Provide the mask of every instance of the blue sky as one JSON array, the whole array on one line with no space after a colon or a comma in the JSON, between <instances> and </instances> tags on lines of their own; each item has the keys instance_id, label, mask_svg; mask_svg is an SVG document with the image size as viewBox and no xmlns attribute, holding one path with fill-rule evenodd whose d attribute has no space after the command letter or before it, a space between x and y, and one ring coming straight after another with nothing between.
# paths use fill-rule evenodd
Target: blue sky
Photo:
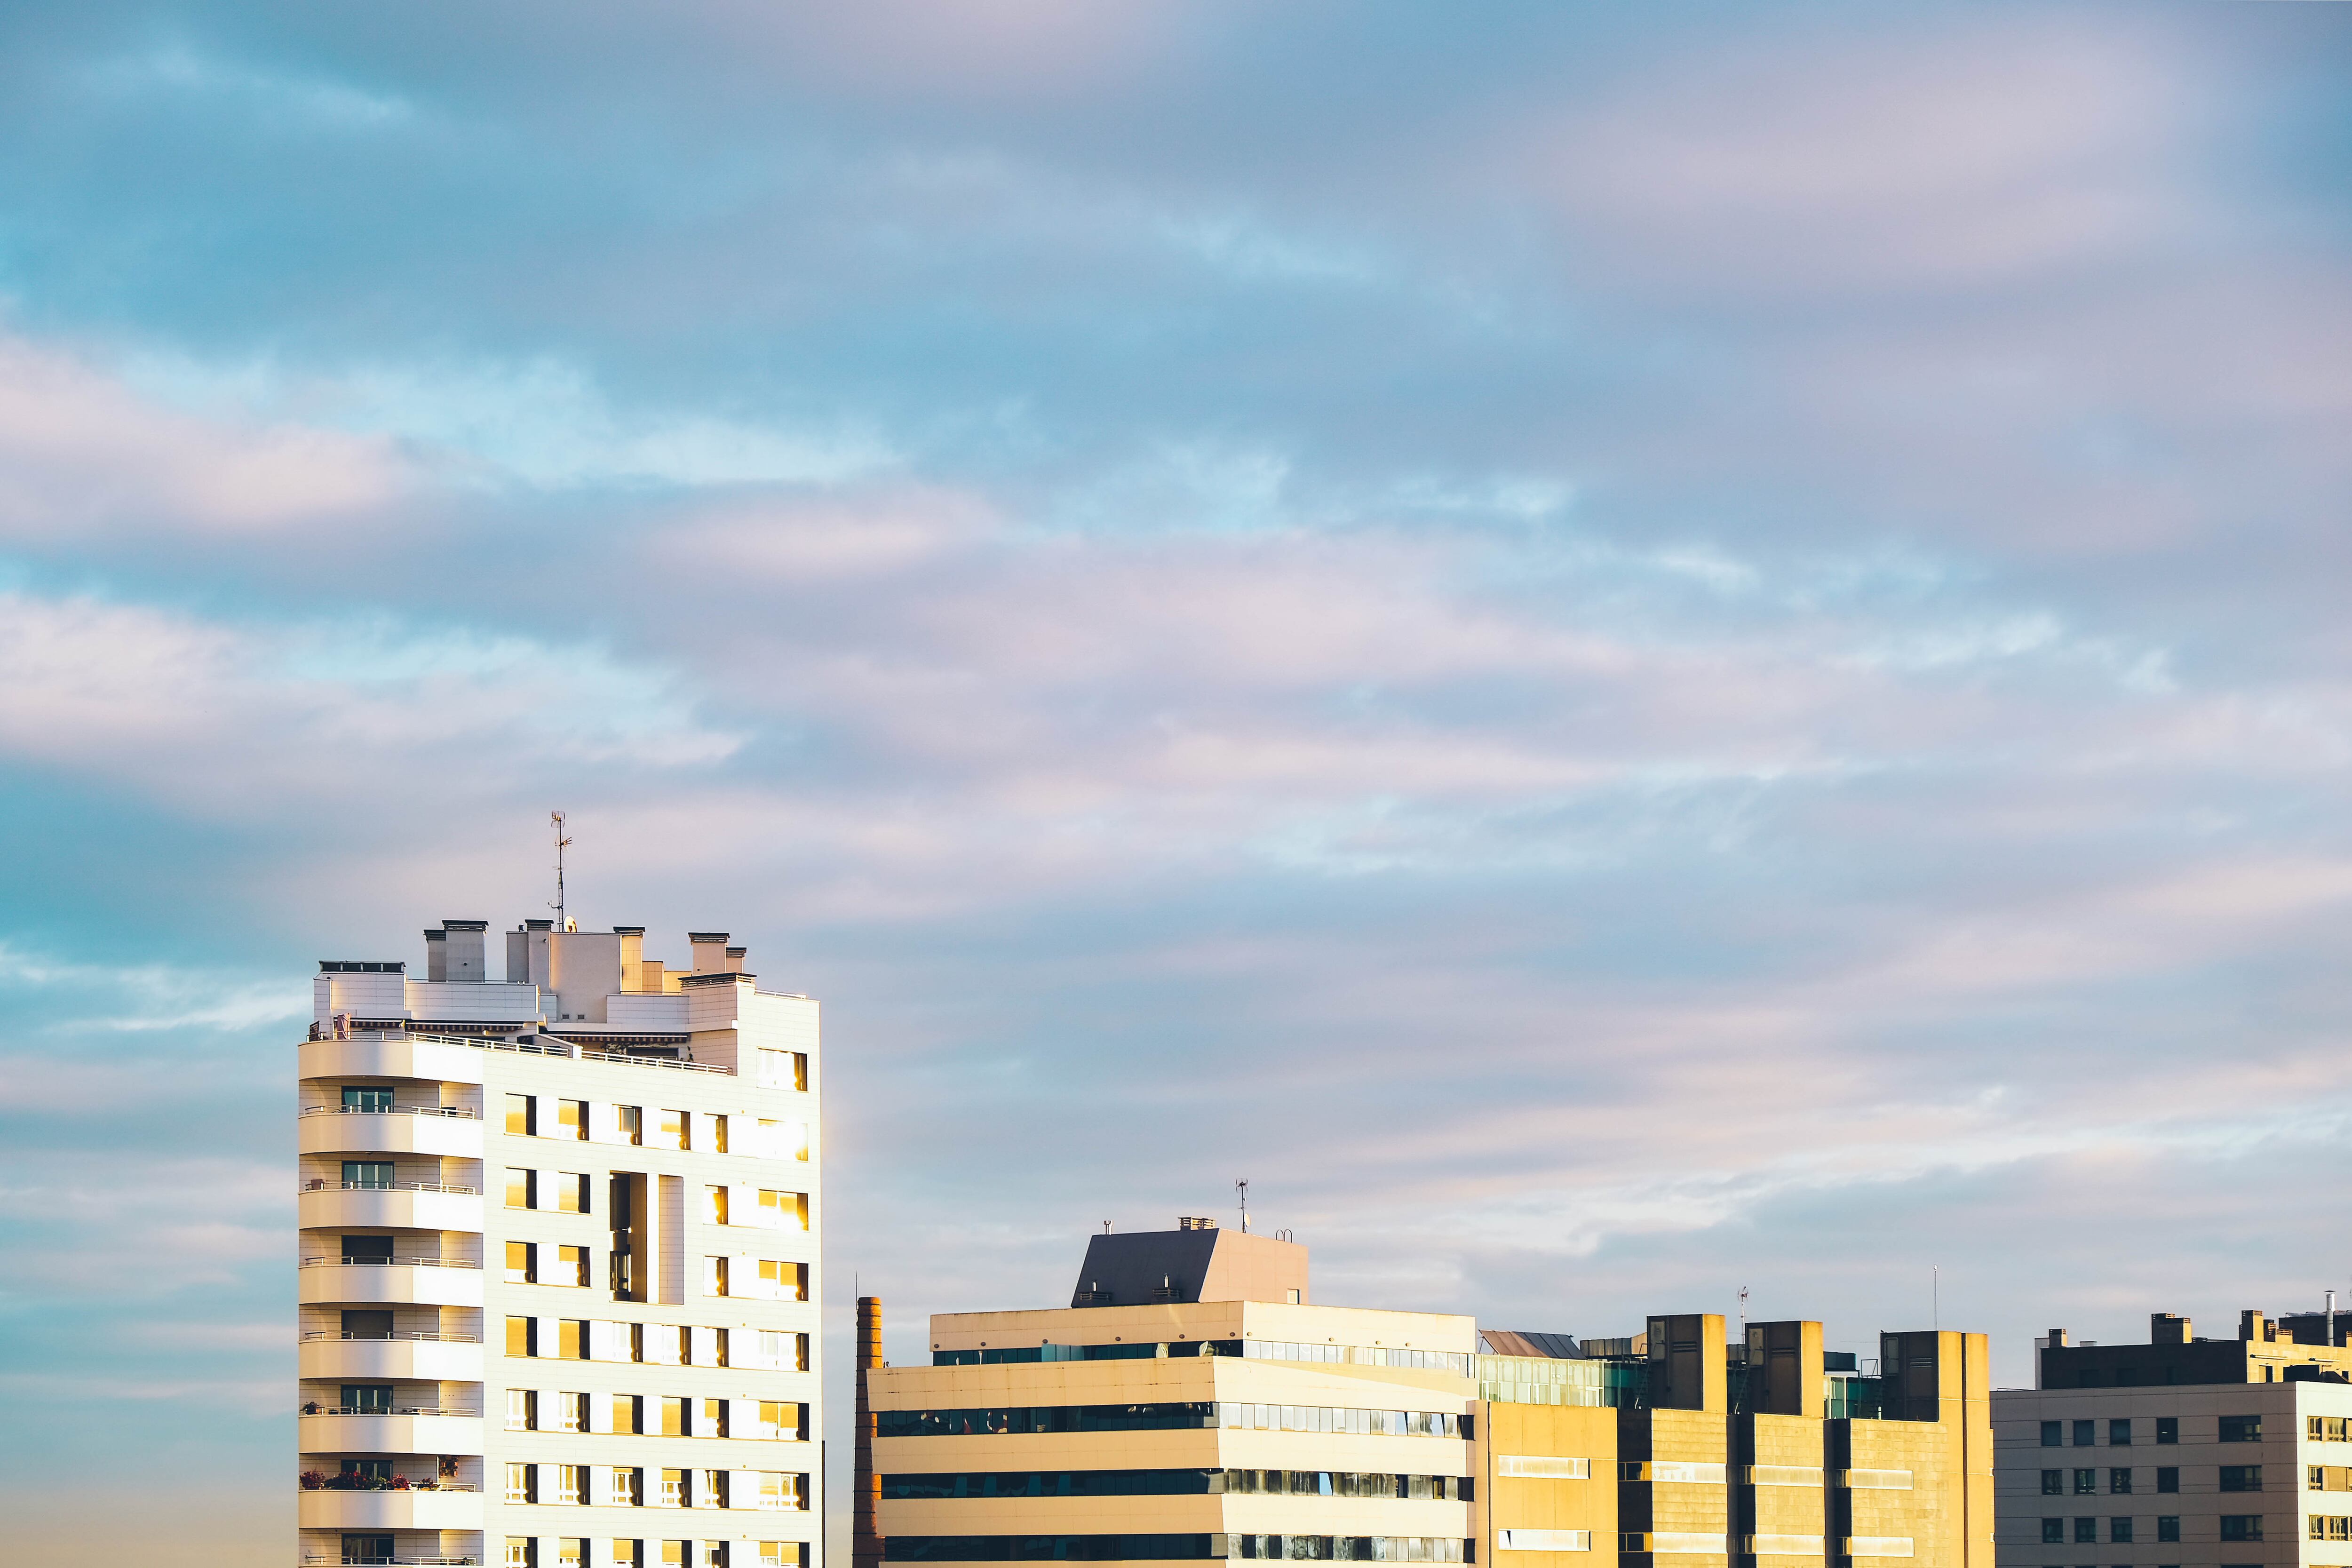
<instances>
[{"instance_id":1,"label":"blue sky","mask_svg":"<svg viewBox=\"0 0 2352 1568\"><path fill-rule=\"evenodd\" d=\"M16 1562L67 1561L56 1521L98 1497L131 1539L195 1562L247 1563L290 1529L291 1041L320 956L417 957L425 923L540 912L548 809L572 814L573 906L586 923L731 929L771 984L827 1004L832 1305L878 1289L908 1358L922 1313L1055 1300L1088 1230L1229 1211L1232 1179L1313 1247L1323 1298L1607 1334L1657 1309L1823 1317L1835 1345L1927 1319L1992 1331L2002 1380L2027 1378L2032 1334L2138 1335L2147 1311L2302 1308L2347 1279L2352 918L2352 652L2343 612L2352 473L2352 19L2338 7L1481 6L886 3L844 5L11 6L0 17L0 1216L1 1505Z\"/></svg>"}]
</instances>

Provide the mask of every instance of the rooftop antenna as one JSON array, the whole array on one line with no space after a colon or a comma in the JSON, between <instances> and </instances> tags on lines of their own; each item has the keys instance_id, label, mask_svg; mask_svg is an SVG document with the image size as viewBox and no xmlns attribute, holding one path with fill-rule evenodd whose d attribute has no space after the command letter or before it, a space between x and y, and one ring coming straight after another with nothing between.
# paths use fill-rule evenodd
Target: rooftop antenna
<instances>
[{"instance_id":1,"label":"rooftop antenna","mask_svg":"<svg viewBox=\"0 0 2352 1568\"><path fill-rule=\"evenodd\" d=\"M1249 1183L1247 1179L1241 1179L1235 1184L1240 1195L1241 1229L1244 1234L1247 1234L1249 1229L1246 1202Z\"/></svg>"},{"instance_id":2,"label":"rooftop antenna","mask_svg":"<svg viewBox=\"0 0 2352 1568\"><path fill-rule=\"evenodd\" d=\"M1940 1331L1940 1276L1939 1266L1931 1265L1931 1327Z\"/></svg>"},{"instance_id":3,"label":"rooftop antenna","mask_svg":"<svg viewBox=\"0 0 2352 1568\"><path fill-rule=\"evenodd\" d=\"M1112 1222L1107 1219L1102 1222L1104 1234L1107 1235L1110 1234L1112 1229Z\"/></svg>"},{"instance_id":4,"label":"rooftop antenna","mask_svg":"<svg viewBox=\"0 0 2352 1568\"><path fill-rule=\"evenodd\" d=\"M573 842L564 832L566 817L562 811L553 811L551 815L558 859L555 868L558 873L557 899L550 905L558 912L557 930L565 931L571 930L566 910L564 850Z\"/></svg>"},{"instance_id":5,"label":"rooftop antenna","mask_svg":"<svg viewBox=\"0 0 2352 1568\"><path fill-rule=\"evenodd\" d=\"M2326 1292L2326 1308L2325 1343L2331 1347L2336 1345L2336 1291L2328 1289Z\"/></svg>"},{"instance_id":6,"label":"rooftop antenna","mask_svg":"<svg viewBox=\"0 0 2352 1568\"><path fill-rule=\"evenodd\" d=\"M1740 1328L1740 1339L1743 1346L1747 1339L1747 1310L1749 1294L1749 1289L1743 1284L1738 1292L1738 1314Z\"/></svg>"}]
</instances>

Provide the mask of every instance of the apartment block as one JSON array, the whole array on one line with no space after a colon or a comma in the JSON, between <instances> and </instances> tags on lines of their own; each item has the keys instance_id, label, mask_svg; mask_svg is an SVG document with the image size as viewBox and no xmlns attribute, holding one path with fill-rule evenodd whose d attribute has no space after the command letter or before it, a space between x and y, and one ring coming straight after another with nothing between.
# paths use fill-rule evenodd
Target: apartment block
<instances>
[{"instance_id":1,"label":"apartment block","mask_svg":"<svg viewBox=\"0 0 2352 1568\"><path fill-rule=\"evenodd\" d=\"M1175 1231L1092 1237L1068 1308L934 1316L929 1366L866 1370L877 1532L883 1561L934 1563L1227 1559L1500 1563L1508 1568L1873 1568L1899 1562L1991 1568L1992 1475L1984 1337L1951 1332L1886 1334L1875 1366L1824 1352L1818 1322L1754 1323L1732 1344L1717 1314L1662 1315L1617 1340L1486 1330L1467 1317L1325 1306L1311 1300L1305 1248L1186 1218Z\"/></svg>"},{"instance_id":2,"label":"apartment block","mask_svg":"<svg viewBox=\"0 0 2352 1568\"><path fill-rule=\"evenodd\" d=\"M2037 1342L2037 1387L1994 1393L2000 1568L2343 1568L2352 1561L2352 1318L2309 1312L2276 1321L2247 1310L2233 1339L2199 1339L2186 1316L2154 1313L2147 1344L2074 1343L2062 1329Z\"/></svg>"},{"instance_id":3,"label":"apartment block","mask_svg":"<svg viewBox=\"0 0 2352 1568\"><path fill-rule=\"evenodd\" d=\"M511 1568L814 1568L819 1534L821 1221L818 1005L759 988L744 951L721 932L692 932L686 964L645 957L643 927L597 932L531 920L505 933L503 978L488 976L488 922L450 920L426 931L424 977L396 961L323 961L314 982L314 1022L299 1049L299 1555L305 1563L500 1563Z\"/></svg>"}]
</instances>

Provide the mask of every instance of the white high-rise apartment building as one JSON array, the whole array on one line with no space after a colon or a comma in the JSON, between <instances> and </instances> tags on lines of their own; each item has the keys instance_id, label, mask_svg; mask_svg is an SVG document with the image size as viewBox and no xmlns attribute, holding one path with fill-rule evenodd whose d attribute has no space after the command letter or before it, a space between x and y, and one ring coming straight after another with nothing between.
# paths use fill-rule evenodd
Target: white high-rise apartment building
<instances>
[{"instance_id":1,"label":"white high-rise apartment building","mask_svg":"<svg viewBox=\"0 0 2352 1568\"><path fill-rule=\"evenodd\" d=\"M820 1533L818 1005L761 990L725 933L693 933L688 969L645 958L642 927L592 933L534 920L506 934L504 980L486 973L487 921L451 921L427 932L425 978L395 962L323 962L315 982L314 1026L299 1050L299 1557L304 1563L506 1564L512 1568L814 1568Z\"/></svg>"}]
</instances>

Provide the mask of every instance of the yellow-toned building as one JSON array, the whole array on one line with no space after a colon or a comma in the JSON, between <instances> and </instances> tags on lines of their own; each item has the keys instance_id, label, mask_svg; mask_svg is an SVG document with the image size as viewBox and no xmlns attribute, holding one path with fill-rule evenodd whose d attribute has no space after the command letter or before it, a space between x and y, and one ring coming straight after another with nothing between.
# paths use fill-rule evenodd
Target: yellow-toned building
<instances>
[{"instance_id":1,"label":"yellow-toned building","mask_svg":"<svg viewBox=\"0 0 2352 1568\"><path fill-rule=\"evenodd\" d=\"M1720 1315L1659 1316L1622 1340L1480 1330L1466 1317L1325 1307L1310 1300L1305 1248L1187 1219L1177 1231L1094 1237L1068 1309L935 1315L929 1366L867 1370L875 1510L884 1560L908 1563L1254 1559L1498 1563L1504 1568L1591 1568L1605 1554L1628 1568L1992 1568L1992 1463L1984 1336L1948 1332L1883 1334L1877 1366L1824 1354L1818 1322L1756 1323L1730 1345Z\"/></svg>"}]
</instances>

